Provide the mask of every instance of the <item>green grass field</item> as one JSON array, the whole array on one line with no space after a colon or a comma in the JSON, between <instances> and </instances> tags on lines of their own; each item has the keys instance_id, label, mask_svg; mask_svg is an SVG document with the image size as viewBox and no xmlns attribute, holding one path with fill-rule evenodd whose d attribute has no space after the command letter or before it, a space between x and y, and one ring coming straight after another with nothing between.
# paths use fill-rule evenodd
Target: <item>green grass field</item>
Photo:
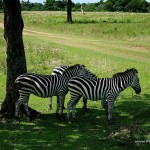
<instances>
[{"instance_id":1,"label":"green grass field","mask_svg":"<svg viewBox=\"0 0 150 150\"><path fill-rule=\"evenodd\" d=\"M113 114L116 118L115 123L110 126L107 122L104 109L102 107L100 101L89 101L88 103L89 113L84 113L81 109L82 105L82 101L79 102L76 109L79 122L68 123L67 121L59 121L55 118L56 98L53 98L53 110L49 112L49 99L44 99L33 96L30 97L29 105L43 114L32 122L23 119L20 124L12 120L8 122L2 121L0 123L0 149L4 150L7 149L17 149L21 150L42 148L43 149L53 149L64 150L68 149L73 150L97 150L101 149L116 150L125 149L146 150L150 148L150 119L149 115L150 111L150 31L150 19L149 21L150 14L132 13L87 13L83 15L80 13L73 13L74 24L66 24L66 12L22 12L25 26L24 31L24 43L26 54L28 72L31 72L45 74L51 74L53 67L60 64L72 65L77 63L84 64L88 69L99 77L110 77L115 73L131 68L136 68L139 72L140 83L143 91L138 97L130 87L120 94L115 103L115 107ZM0 84L0 103L4 99L5 95L6 69L6 45L3 36L3 30L1 27L0 32ZM3 15L1 12L0 17L0 22L3 23ZM69 93L66 97L65 107L69 98Z\"/></svg>"}]
</instances>

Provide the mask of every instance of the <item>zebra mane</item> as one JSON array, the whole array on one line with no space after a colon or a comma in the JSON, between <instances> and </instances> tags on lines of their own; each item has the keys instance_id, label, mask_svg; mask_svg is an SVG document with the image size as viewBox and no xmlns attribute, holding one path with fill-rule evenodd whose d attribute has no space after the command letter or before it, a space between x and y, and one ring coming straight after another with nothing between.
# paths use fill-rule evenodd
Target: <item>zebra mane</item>
<instances>
[{"instance_id":1,"label":"zebra mane","mask_svg":"<svg viewBox=\"0 0 150 150\"><path fill-rule=\"evenodd\" d=\"M56 67L60 67L64 69L66 69L70 67L71 66L60 64L62 65L56 66ZM55 67L54 67L54 68L55 68Z\"/></svg>"},{"instance_id":2,"label":"zebra mane","mask_svg":"<svg viewBox=\"0 0 150 150\"><path fill-rule=\"evenodd\" d=\"M90 72L91 77L90 78L90 79L94 79L97 80L98 78L96 75ZM88 78L89 78L89 77L88 76Z\"/></svg>"},{"instance_id":3,"label":"zebra mane","mask_svg":"<svg viewBox=\"0 0 150 150\"><path fill-rule=\"evenodd\" d=\"M124 75L130 73L128 72L138 73L137 69L133 68L131 69L127 69L126 71L122 72L115 73L113 76L113 78L117 76L119 76Z\"/></svg>"},{"instance_id":4,"label":"zebra mane","mask_svg":"<svg viewBox=\"0 0 150 150\"><path fill-rule=\"evenodd\" d=\"M71 66L64 70L63 74L77 67L82 67L80 66L86 67L83 65L77 64L72 66Z\"/></svg>"}]
</instances>

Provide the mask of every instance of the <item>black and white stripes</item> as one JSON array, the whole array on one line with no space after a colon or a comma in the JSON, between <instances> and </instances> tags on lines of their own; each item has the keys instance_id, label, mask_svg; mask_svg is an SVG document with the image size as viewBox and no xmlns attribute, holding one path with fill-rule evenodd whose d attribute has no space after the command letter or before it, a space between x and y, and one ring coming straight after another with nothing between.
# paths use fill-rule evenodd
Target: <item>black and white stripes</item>
<instances>
[{"instance_id":1,"label":"black and white stripes","mask_svg":"<svg viewBox=\"0 0 150 150\"><path fill-rule=\"evenodd\" d=\"M59 66L54 67L53 72L52 70L52 75L62 75L65 70L71 66L61 65Z\"/></svg>"},{"instance_id":2,"label":"black and white stripes","mask_svg":"<svg viewBox=\"0 0 150 150\"><path fill-rule=\"evenodd\" d=\"M61 65L60 65L55 67L54 68L52 74L53 75L62 75L65 70L71 66ZM82 109L87 112L88 111L87 106L87 99L83 97L83 104ZM50 102L49 107L51 111L52 109L52 97L50 97ZM92 79L96 79L96 76L93 74L89 72L90 76Z\"/></svg>"},{"instance_id":3,"label":"black and white stripes","mask_svg":"<svg viewBox=\"0 0 150 150\"><path fill-rule=\"evenodd\" d=\"M70 101L68 103L68 110L67 117L69 118L70 109L72 109L72 115L74 119L75 117L75 107L81 96L85 97L86 99L93 100L102 100L102 105L105 109L108 114L108 119L110 123L112 119L112 112L114 104L114 100L116 99L120 92L127 88L129 86L130 86L134 89L136 93L140 93L141 92L141 88L139 83L139 79L137 75L137 73L138 73L136 69L130 69L124 72L115 74L112 78L98 78L95 80L84 77L79 77L81 76L75 77L73 77L73 78L69 80L68 86L69 92L70 90L71 97Z\"/></svg>"},{"instance_id":4,"label":"black and white stripes","mask_svg":"<svg viewBox=\"0 0 150 150\"><path fill-rule=\"evenodd\" d=\"M92 100L102 100L101 103L106 111L109 123L113 122L112 121L112 113L115 99L116 99L120 92L130 86L134 89L137 94L141 92L141 89L138 76L138 71L135 69L130 69L123 72L114 74L112 78L98 78L94 75L82 65L77 64L73 66L59 66L54 69L53 75L30 74L25 74L21 75L15 80L15 84L19 91L19 98L16 103L15 116L18 117L19 113L20 106L23 104L25 110L28 117L30 118L30 112L28 109L28 102L30 94L33 94L40 97L45 98L55 96L57 96L57 105L56 114L63 114L63 109L65 97L69 89L71 97L67 105L67 116L69 120L70 115L70 111L72 108L72 117L75 118L75 107L81 97L83 97L87 102L87 99Z\"/></svg>"},{"instance_id":5,"label":"black and white stripes","mask_svg":"<svg viewBox=\"0 0 150 150\"><path fill-rule=\"evenodd\" d=\"M22 103L24 106L24 108L28 116L30 117L30 113L27 106L28 106L28 102L30 94L33 94L37 96L45 98L55 96L57 96L57 100L59 101L56 112L58 115L59 111L59 107L61 110L61 115L63 112L63 105L65 97L68 91L68 82L70 78L79 75L83 75L91 77L91 75L89 71L82 65L76 64L78 65L71 66L67 69L64 71L62 75L50 75L32 74L24 74L18 77L15 81L15 85L18 87L20 96L19 97L18 101L16 103L16 107L15 116L17 117L19 116L19 112L20 106Z\"/></svg>"}]
</instances>

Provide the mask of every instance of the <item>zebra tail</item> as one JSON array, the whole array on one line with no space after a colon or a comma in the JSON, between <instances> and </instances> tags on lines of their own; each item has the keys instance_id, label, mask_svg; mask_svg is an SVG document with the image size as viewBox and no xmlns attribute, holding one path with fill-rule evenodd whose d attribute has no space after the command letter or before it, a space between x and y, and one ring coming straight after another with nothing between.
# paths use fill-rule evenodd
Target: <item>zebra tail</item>
<instances>
[{"instance_id":1,"label":"zebra tail","mask_svg":"<svg viewBox=\"0 0 150 150\"><path fill-rule=\"evenodd\" d=\"M17 82L14 82L12 88L17 90L21 89L22 86L20 86L22 85Z\"/></svg>"}]
</instances>

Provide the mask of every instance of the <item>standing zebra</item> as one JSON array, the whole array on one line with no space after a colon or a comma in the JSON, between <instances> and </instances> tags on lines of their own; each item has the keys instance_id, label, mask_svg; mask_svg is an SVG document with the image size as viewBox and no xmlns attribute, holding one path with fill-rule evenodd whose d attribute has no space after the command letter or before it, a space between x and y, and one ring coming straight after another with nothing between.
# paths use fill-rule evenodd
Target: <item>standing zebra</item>
<instances>
[{"instance_id":1,"label":"standing zebra","mask_svg":"<svg viewBox=\"0 0 150 150\"><path fill-rule=\"evenodd\" d=\"M135 69L130 69L123 72L115 74L114 74L112 78L97 78L97 80L92 80L85 77L73 77L73 78L69 80L68 87L69 92L70 90L71 98L67 105L68 107L67 117L69 120L70 113L70 109L72 109L72 117L75 118L75 107L81 96L85 97L86 99L95 100L102 100L101 102L108 115L108 120L110 124L112 121L112 113L114 104L114 100L116 99L120 92L127 88L127 87L131 86L135 91L138 95L141 91L141 88L139 83L139 79L137 75L138 71Z\"/></svg>"},{"instance_id":2,"label":"standing zebra","mask_svg":"<svg viewBox=\"0 0 150 150\"><path fill-rule=\"evenodd\" d=\"M62 75L56 75L58 76L50 75L32 74L24 74L19 76L15 81L15 85L18 87L19 91L19 98L17 102L16 103L15 115L17 119L19 116L19 110L21 105L23 104L25 111L28 117L31 119L30 112L28 109L28 102L30 94L33 94L40 97L45 98L55 96L57 96L57 98L59 102L57 106L56 114L58 117L59 111L60 108L60 113L62 116L63 112L63 105L65 97L68 91L68 83L70 78L79 75L85 75L91 77L91 73L82 65L76 64L78 65L71 66L67 69L64 71Z\"/></svg>"},{"instance_id":3,"label":"standing zebra","mask_svg":"<svg viewBox=\"0 0 150 150\"><path fill-rule=\"evenodd\" d=\"M61 65L59 66L54 67L52 74L53 75L62 75L65 70L71 66ZM52 97L50 97L49 109L52 110ZM64 109L65 109L64 105L63 108ZM58 100L57 103L59 103Z\"/></svg>"},{"instance_id":4,"label":"standing zebra","mask_svg":"<svg viewBox=\"0 0 150 150\"><path fill-rule=\"evenodd\" d=\"M54 67L52 74L53 75L62 75L65 70L71 66L61 65L59 66ZM86 111L87 112L88 111L87 106L87 99L83 97L83 105L82 109ZM52 109L52 97L50 97L50 102L49 107L51 111ZM94 74L93 77L91 73L91 77L95 78L96 80L96 76ZM58 102L57 101L57 103L58 103ZM64 108L65 108L65 107L64 106Z\"/></svg>"}]
</instances>

